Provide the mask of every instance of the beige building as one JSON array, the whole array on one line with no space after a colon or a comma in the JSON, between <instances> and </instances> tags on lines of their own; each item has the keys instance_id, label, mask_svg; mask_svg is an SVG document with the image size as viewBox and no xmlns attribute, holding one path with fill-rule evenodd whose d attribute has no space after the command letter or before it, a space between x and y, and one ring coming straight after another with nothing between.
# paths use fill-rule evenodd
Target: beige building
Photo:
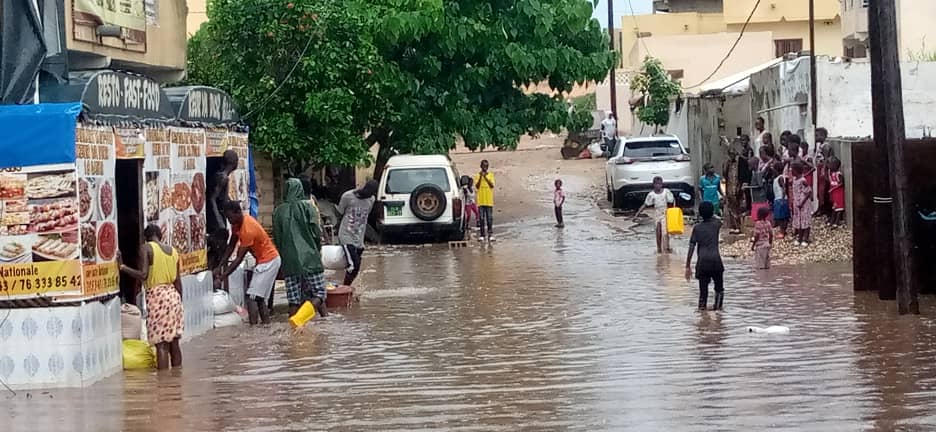
<instances>
[{"instance_id":1,"label":"beige building","mask_svg":"<svg viewBox=\"0 0 936 432\"><path fill-rule=\"evenodd\" d=\"M188 10L187 35L190 37L195 34L204 22L208 21L207 12L207 0L187 0Z\"/></svg>"},{"instance_id":2,"label":"beige building","mask_svg":"<svg viewBox=\"0 0 936 432\"><path fill-rule=\"evenodd\" d=\"M692 86L708 77L738 38L743 27L744 35L728 60L708 81L714 80L744 70L785 54L809 49L809 21L807 2L787 0L762 0L756 11L751 15L757 0L658 0L654 2L656 14L623 17L621 43L625 69L635 70L648 53L661 59L666 67L686 86ZM842 54L840 6L839 0L816 0L816 53L822 55L838 56ZM750 15L750 22L744 27Z\"/></svg>"},{"instance_id":3,"label":"beige building","mask_svg":"<svg viewBox=\"0 0 936 432\"><path fill-rule=\"evenodd\" d=\"M930 0L896 0L898 17L898 42L901 59L911 61L936 60L936 30L932 26L932 20L936 15L936 1ZM842 6L842 30L844 53L847 57L858 58L868 57L868 12L867 5L869 0L841 0Z\"/></svg>"},{"instance_id":4,"label":"beige building","mask_svg":"<svg viewBox=\"0 0 936 432\"><path fill-rule=\"evenodd\" d=\"M106 10L104 6L93 0L73 0L65 9L65 27L66 43L69 53L69 66L71 70L100 69L110 68L135 72L165 83L176 82L184 78L186 63L186 36L185 32L188 10L183 0L131 0L120 4L129 6L129 12L125 13Z\"/></svg>"}]
</instances>

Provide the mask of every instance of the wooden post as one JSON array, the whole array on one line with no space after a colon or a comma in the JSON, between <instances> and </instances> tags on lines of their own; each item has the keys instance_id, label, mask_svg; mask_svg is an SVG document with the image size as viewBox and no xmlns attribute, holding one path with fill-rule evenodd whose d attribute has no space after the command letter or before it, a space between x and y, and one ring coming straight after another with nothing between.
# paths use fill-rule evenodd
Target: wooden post
<instances>
[{"instance_id":1,"label":"wooden post","mask_svg":"<svg viewBox=\"0 0 936 432\"><path fill-rule=\"evenodd\" d=\"M882 63L876 60L870 62L871 73L872 107L874 147L873 191L873 238L880 251L894 251L892 208L891 204L889 156L886 138L888 126L884 115L885 109L884 95L886 86L883 80ZM876 276L874 286L878 287L880 300L896 300L896 281L894 273L894 260L892 254L883 253L878 256L881 260L879 268L875 272ZM870 59L881 59L880 33L875 2L870 3L868 9L869 55Z\"/></svg>"},{"instance_id":2,"label":"wooden post","mask_svg":"<svg viewBox=\"0 0 936 432\"><path fill-rule=\"evenodd\" d=\"M618 67L618 60L616 60L612 69L609 74L609 80L610 102L611 111L617 119L617 104L616 81L616 71ZM614 19L613 6L614 0L608 0L608 5L607 9L608 17L608 30L611 50L615 52L614 41ZM623 45L622 47L621 55L623 55ZM638 33L637 38L639 39L640 35Z\"/></svg>"},{"instance_id":3,"label":"wooden post","mask_svg":"<svg viewBox=\"0 0 936 432\"><path fill-rule=\"evenodd\" d=\"M890 171L890 189L892 193L893 241L892 256L894 267L896 294L899 314L920 313L913 269L911 229L911 210L904 148L905 138L905 126L903 112L902 89L895 0L877 0L869 2L869 36L871 46L872 86L878 89L872 93L875 125L875 143L886 143L885 149L889 154L887 163ZM874 199L885 204L891 196L879 196ZM878 135L879 129L883 129L884 135ZM887 249L881 249L883 253L887 253Z\"/></svg>"}]
</instances>

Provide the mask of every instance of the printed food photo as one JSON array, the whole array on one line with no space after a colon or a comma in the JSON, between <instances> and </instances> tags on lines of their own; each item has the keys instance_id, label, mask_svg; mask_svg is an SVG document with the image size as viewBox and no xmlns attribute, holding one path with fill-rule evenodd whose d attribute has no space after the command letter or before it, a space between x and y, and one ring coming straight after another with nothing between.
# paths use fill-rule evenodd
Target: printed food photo
<instances>
[{"instance_id":1,"label":"printed food photo","mask_svg":"<svg viewBox=\"0 0 936 432\"><path fill-rule=\"evenodd\" d=\"M29 237L23 237L25 238L7 239L0 241L0 263L13 264L26 263L30 262L30 248L27 242Z\"/></svg>"},{"instance_id":2,"label":"printed food photo","mask_svg":"<svg viewBox=\"0 0 936 432\"><path fill-rule=\"evenodd\" d=\"M182 182L174 184L173 195L173 208L180 212L183 212L189 208L192 204L191 189L188 183Z\"/></svg>"},{"instance_id":3,"label":"printed food photo","mask_svg":"<svg viewBox=\"0 0 936 432\"><path fill-rule=\"evenodd\" d=\"M153 222L158 221L160 209L160 197L159 176L159 172L147 172L145 175L145 189L144 193L145 201L145 218L147 222Z\"/></svg>"},{"instance_id":4,"label":"printed food photo","mask_svg":"<svg viewBox=\"0 0 936 432\"><path fill-rule=\"evenodd\" d=\"M78 220L78 205L75 198L44 201L30 205L30 231L38 233L43 233L60 232L72 230L77 226Z\"/></svg>"},{"instance_id":5,"label":"printed food photo","mask_svg":"<svg viewBox=\"0 0 936 432\"><path fill-rule=\"evenodd\" d=\"M190 252L189 243L189 234L187 221L185 217L180 215L175 218L172 227L172 246L176 248L181 253L186 253Z\"/></svg>"},{"instance_id":6,"label":"printed food photo","mask_svg":"<svg viewBox=\"0 0 936 432\"><path fill-rule=\"evenodd\" d=\"M98 188L98 202L100 213L100 218L103 220L108 220L112 218L113 214L115 200L113 183L107 179L102 179Z\"/></svg>"},{"instance_id":7,"label":"printed food photo","mask_svg":"<svg viewBox=\"0 0 936 432\"><path fill-rule=\"evenodd\" d=\"M49 174L29 174L26 193L29 199L44 199L62 197L71 197L75 196L75 184L76 178L73 170L68 172Z\"/></svg>"},{"instance_id":8,"label":"printed food photo","mask_svg":"<svg viewBox=\"0 0 936 432\"><path fill-rule=\"evenodd\" d=\"M191 201L194 211L199 213L203 210L205 203L205 179L203 174L199 172L194 174L191 187Z\"/></svg>"},{"instance_id":9,"label":"printed food photo","mask_svg":"<svg viewBox=\"0 0 936 432\"><path fill-rule=\"evenodd\" d=\"M77 237L77 233L69 233L73 235L62 234L40 235L32 248L33 253L44 260L69 260L78 258L79 246Z\"/></svg>"},{"instance_id":10,"label":"printed food photo","mask_svg":"<svg viewBox=\"0 0 936 432\"><path fill-rule=\"evenodd\" d=\"M116 225L112 222L109 221L100 223L98 229L97 243L98 255L101 261L109 261L113 260L116 254L117 246L117 234Z\"/></svg>"},{"instance_id":11,"label":"printed food photo","mask_svg":"<svg viewBox=\"0 0 936 432\"><path fill-rule=\"evenodd\" d=\"M80 220L83 222L91 219L93 212L92 185L93 180L83 178L78 180L78 190L79 210Z\"/></svg>"},{"instance_id":12,"label":"printed food photo","mask_svg":"<svg viewBox=\"0 0 936 432\"><path fill-rule=\"evenodd\" d=\"M0 198L5 199L20 199L25 198L25 192L27 180L27 176L22 174L5 174L0 176Z\"/></svg>"},{"instance_id":13,"label":"printed food photo","mask_svg":"<svg viewBox=\"0 0 936 432\"><path fill-rule=\"evenodd\" d=\"M96 262L97 250L97 230L94 223L83 223L80 230L81 246L81 257L82 261L92 263Z\"/></svg>"}]
</instances>

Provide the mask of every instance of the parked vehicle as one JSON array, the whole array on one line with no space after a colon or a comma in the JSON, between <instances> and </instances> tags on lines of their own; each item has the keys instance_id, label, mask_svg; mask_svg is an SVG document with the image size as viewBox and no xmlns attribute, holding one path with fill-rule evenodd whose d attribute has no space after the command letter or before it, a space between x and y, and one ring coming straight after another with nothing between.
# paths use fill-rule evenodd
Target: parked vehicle
<instances>
[{"instance_id":1,"label":"parked vehicle","mask_svg":"<svg viewBox=\"0 0 936 432\"><path fill-rule=\"evenodd\" d=\"M653 178L658 176L663 178L664 186L673 192L680 207L690 207L695 194L689 153L676 136L662 135L661 136L643 137L619 138L619 143L613 150L606 166L607 198L615 208L636 207L640 205L651 190ZM688 199L682 194L688 194Z\"/></svg>"},{"instance_id":2,"label":"parked vehicle","mask_svg":"<svg viewBox=\"0 0 936 432\"><path fill-rule=\"evenodd\" d=\"M464 236L462 222L464 218L464 209L458 181L459 177L455 164L447 155L428 155L420 156L401 155L390 158L380 180L380 188L378 194L378 230L384 238L394 235L431 235L452 240L462 240Z\"/></svg>"}]
</instances>

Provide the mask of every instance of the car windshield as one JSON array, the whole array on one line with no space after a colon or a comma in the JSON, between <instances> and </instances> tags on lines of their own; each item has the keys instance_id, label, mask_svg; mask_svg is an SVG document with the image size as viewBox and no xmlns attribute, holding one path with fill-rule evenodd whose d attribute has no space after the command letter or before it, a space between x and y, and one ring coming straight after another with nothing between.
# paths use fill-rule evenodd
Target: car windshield
<instances>
[{"instance_id":1,"label":"car windshield","mask_svg":"<svg viewBox=\"0 0 936 432\"><path fill-rule=\"evenodd\" d=\"M392 169L388 174L385 192L389 194L409 194L417 187L424 184L431 184L437 186L444 192L450 192L450 186L447 171L443 168L401 168L399 169Z\"/></svg>"},{"instance_id":2,"label":"car windshield","mask_svg":"<svg viewBox=\"0 0 936 432\"><path fill-rule=\"evenodd\" d=\"M653 141L640 141L626 142L624 147L623 156L628 158L635 159L674 156L678 156L684 153L677 140L655 140Z\"/></svg>"}]
</instances>

